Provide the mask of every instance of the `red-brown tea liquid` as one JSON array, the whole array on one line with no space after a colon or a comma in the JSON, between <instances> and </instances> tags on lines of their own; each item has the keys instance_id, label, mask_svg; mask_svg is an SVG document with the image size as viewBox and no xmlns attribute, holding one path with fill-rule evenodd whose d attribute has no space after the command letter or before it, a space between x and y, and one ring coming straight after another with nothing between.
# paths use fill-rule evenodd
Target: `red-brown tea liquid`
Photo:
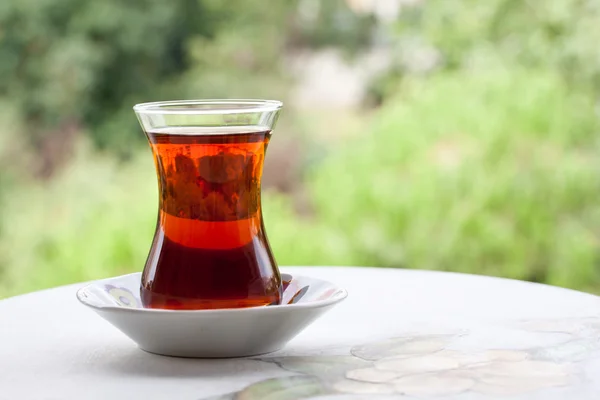
<instances>
[{"instance_id":1,"label":"red-brown tea liquid","mask_svg":"<svg viewBox=\"0 0 600 400\"><path fill-rule=\"evenodd\" d=\"M141 298L145 307L175 309L201 309L246 307L276 304L281 300L281 278L266 237L262 219L260 199L260 186L264 159L271 131L239 127L200 128L183 127L146 133L153 151L159 182L160 211L154 241L143 272L141 287Z\"/></svg>"}]
</instances>

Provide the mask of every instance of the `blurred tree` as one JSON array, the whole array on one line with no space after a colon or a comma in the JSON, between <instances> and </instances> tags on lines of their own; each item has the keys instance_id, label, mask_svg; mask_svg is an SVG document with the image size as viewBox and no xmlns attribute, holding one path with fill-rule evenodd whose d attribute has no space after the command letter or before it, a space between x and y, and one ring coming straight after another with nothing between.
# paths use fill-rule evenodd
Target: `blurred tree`
<instances>
[{"instance_id":1,"label":"blurred tree","mask_svg":"<svg viewBox=\"0 0 600 400\"><path fill-rule=\"evenodd\" d=\"M413 7L406 7L401 14L398 26L401 36L418 36L439 49L444 57L443 67L454 69L473 66L492 53L496 62L516 63L536 68L550 68L560 72L568 82L584 90L600 91L600 47L596 44L600 38L600 2L593 0L549 0L541 1L503 0L431 0L416 3Z\"/></svg>"},{"instance_id":2,"label":"blurred tree","mask_svg":"<svg viewBox=\"0 0 600 400\"><path fill-rule=\"evenodd\" d=\"M497 66L484 71L455 71L438 73L430 77L404 79L401 92L374 114L371 131L354 141L344 141L314 170L311 185L319 233L328 234L312 244L311 252L287 262L350 264L447 270L509 277L597 291L600 283L600 207L597 200L600 194L598 155L600 143L597 139L600 126L594 111L594 101L587 96L573 91L555 71ZM280 231L273 243L292 242L298 231L290 229L287 237Z\"/></svg>"},{"instance_id":3,"label":"blurred tree","mask_svg":"<svg viewBox=\"0 0 600 400\"><path fill-rule=\"evenodd\" d=\"M158 0L107 0L99 2L72 0L7 0L0 4L0 98L14 104L19 119L24 122L24 135L36 151L38 172L48 177L60 161L65 160L74 137L81 131L87 131L99 148L108 148L122 155L130 155L132 141L144 142L130 107L137 101L191 97L283 95L286 80L283 54L291 46L334 45L354 49L369 42L368 20L353 14L342 1L322 2L308 0L277 2L254 0L239 2L208 0L184 0L169 2ZM311 5L315 14L309 16Z\"/></svg>"},{"instance_id":4,"label":"blurred tree","mask_svg":"<svg viewBox=\"0 0 600 400\"><path fill-rule=\"evenodd\" d=\"M376 24L374 16L369 14L358 14L351 10L344 0L330 0L326 1L314 0L301 0L298 4L298 12L294 21L292 34L289 39L290 44L297 47L309 47L313 48L330 47L340 48L351 55L372 44L373 35Z\"/></svg>"},{"instance_id":5,"label":"blurred tree","mask_svg":"<svg viewBox=\"0 0 600 400\"><path fill-rule=\"evenodd\" d=\"M188 66L188 57L185 49L186 41L192 35L210 37L224 16L204 1L184 0L173 2L150 0L83 2L76 0L17 0L1 2L0 7L0 81L0 95L15 104L22 120L26 122L26 136L42 157L41 172L47 174L52 171L54 163L64 157L62 153L73 135L84 127L90 127L95 142L101 146L120 145L124 150L136 129L127 129L127 123L118 129L101 129L103 124L110 123L112 115L126 108L129 113L129 127L136 123L130 109L132 99L147 99L162 82L182 72Z\"/></svg>"}]
</instances>

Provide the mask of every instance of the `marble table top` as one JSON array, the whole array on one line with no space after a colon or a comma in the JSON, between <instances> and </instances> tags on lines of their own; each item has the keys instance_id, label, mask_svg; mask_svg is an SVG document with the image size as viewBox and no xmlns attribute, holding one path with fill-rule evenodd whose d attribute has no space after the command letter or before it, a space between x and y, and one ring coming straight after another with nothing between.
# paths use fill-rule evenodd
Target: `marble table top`
<instances>
[{"instance_id":1,"label":"marble table top","mask_svg":"<svg viewBox=\"0 0 600 400\"><path fill-rule=\"evenodd\" d=\"M548 286L510 280L449 273L367 268L315 267L285 268L281 271L313 276L333 281L349 290L348 298L301 333L279 352L243 359L201 360L157 356L140 351L131 340L76 300L75 292L82 284L73 285L37 292L0 301L0 399L185 399L194 400L385 399L421 399L464 400L497 399L535 400L574 399L583 400L600 398L600 297Z\"/></svg>"}]
</instances>

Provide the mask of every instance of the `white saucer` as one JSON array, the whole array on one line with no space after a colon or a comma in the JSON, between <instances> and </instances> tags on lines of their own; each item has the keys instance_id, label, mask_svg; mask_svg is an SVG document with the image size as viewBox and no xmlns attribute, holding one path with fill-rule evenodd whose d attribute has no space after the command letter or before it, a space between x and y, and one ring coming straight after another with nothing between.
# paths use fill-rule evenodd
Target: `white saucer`
<instances>
[{"instance_id":1,"label":"white saucer","mask_svg":"<svg viewBox=\"0 0 600 400\"><path fill-rule=\"evenodd\" d=\"M77 291L77 297L81 303L91 308L137 343L141 349L153 353L172 356L212 358L248 356L267 353L278 350L320 316L347 297L346 290L324 280L302 276L293 276L282 274L285 280L292 280L284 291L282 305L234 309L228 309L180 311L142 308L139 292L141 273L127 275L95 281Z\"/></svg>"}]
</instances>

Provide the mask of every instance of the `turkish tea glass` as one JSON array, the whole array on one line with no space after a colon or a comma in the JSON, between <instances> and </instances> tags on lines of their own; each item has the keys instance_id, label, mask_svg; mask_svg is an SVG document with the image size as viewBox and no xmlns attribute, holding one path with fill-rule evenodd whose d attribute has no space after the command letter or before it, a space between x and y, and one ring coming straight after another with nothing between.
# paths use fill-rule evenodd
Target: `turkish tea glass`
<instances>
[{"instance_id":1,"label":"turkish tea glass","mask_svg":"<svg viewBox=\"0 0 600 400\"><path fill-rule=\"evenodd\" d=\"M266 150L282 106L282 102L266 100L195 100L146 103L135 105L134 110L150 144L158 178L159 200L158 220L151 248L143 271L140 290L143 306L150 308L188 310L249 307L279 304L282 294L282 283L280 274L266 235L261 210L261 180Z\"/></svg>"}]
</instances>

